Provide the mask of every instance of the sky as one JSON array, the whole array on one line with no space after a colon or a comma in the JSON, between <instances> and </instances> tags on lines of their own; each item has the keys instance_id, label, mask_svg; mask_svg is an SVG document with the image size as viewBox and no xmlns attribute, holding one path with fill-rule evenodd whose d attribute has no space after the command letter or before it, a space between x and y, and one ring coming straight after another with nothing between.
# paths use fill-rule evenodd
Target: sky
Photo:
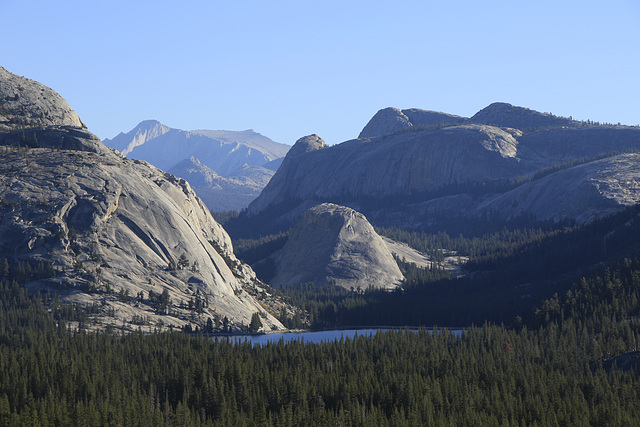
<instances>
[{"instance_id":1,"label":"sky","mask_svg":"<svg viewBox=\"0 0 640 427\"><path fill-rule=\"evenodd\" d=\"M635 125L640 124L640 2L636 0L540 0L535 2L458 0L441 1L313 0L164 1L122 0L98 1L0 0L3 40L0 46L0 66L53 88L67 100L92 132L103 140L131 130L142 120L155 119L172 128L241 130L252 129L276 141L291 145L300 137L315 133L331 145L356 137L377 110L388 107L434 110L469 117L493 102L503 102L576 119Z\"/></svg>"}]
</instances>

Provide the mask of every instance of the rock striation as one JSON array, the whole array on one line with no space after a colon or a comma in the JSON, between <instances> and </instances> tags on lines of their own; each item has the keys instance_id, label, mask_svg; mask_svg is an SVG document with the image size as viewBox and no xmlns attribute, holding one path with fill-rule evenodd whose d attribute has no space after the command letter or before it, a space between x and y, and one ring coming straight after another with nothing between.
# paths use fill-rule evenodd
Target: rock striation
<instances>
[{"instance_id":1,"label":"rock striation","mask_svg":"<svg viewBox=\"0 0 640 427\"><path fill-rule=\"evenodd\" d=\"M307 210L301 220L293 227L286 245L273 256L276 274L270 283L277 286L293 286L310 282L320 285L334 284L352 290L364 290L370 288L394 289L401 283L403 276L388 247L363 215L349 208L329 203L324 203Z\"/></svg>"},{"instance_id":2,"label":"rock striation","mask_svg":"<svg viewBox=\"0 0 640 427\"><path fill-rule=\"evenodd\" d=\"M249 324L252 315L258 311L266 330L283 329L282 324L263 307L271 304L268 291L249 267L235 259L230 238L184 179L168 174L142 161L125 159L119 153L104 146L99 139L82 127L63 126L66 119L46 127L23 128L0 133L0 150L3 159L0 174L0 259L7 259L10 265L48 265L49 274L25 276L26 287L56 293L62 301L94 307L90 328L99 329L114 326L125 329L179 327L189 324L204 327L210 319L213 324L222 324L225 316L233 329L240 329ZM62 117L68 113L60 112L51 117Z\"/></svg>"},{"instance_id":3,"label":"rock striation","mask_svg":"<svg viewBox=\"0 0 640 427\"><path fill-rule=\"evenodd\" d=\"M522 185L512 190L489 197L472 208L478 216L484 213L494 213L507 219L526 214L533 215L538 219L558 221L568 218L574 219L578 223L589 222L595 218L609 215L618 211L623 207L640 203L640 153L629 153L609 157L564 169Z\"/></svg>"}]
</instances>

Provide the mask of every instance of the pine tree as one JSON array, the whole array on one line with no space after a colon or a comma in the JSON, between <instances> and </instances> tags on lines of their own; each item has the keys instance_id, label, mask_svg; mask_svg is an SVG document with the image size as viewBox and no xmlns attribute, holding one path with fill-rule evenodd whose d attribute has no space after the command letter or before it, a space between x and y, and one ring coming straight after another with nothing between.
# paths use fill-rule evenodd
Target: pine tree
<instances>
[{"instance_id":1,"label":"pine tree","mask_svg":"<svg viewBox=\"0 0 640 427\"><path fill-rule=\"evenodd\" d=\"M249 327L249 332L254 333L258 332L259 329L263 326L258 312L255 312L252 316L251 321Z\"/></svg>"}]
</instances>

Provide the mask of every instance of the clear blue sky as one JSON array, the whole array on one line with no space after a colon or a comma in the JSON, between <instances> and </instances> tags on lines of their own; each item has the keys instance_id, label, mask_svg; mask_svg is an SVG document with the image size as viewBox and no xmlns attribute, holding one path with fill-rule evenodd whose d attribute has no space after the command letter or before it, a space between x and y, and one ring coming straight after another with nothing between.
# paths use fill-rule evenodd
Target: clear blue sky
<instances>
[{"instance_id":1,"label":"clear blue sky","mask_svg":"<svg viewBox=\"0 0 640 427\"><path fill-rule=\"evenodd\" d=\"M152 1L0 0L1 29L0 64L10 71L44 83L64 96L92 131L102 139L130 130L143 119L156 119L173 128L242 130L251 128L279 142L293 144L299 137L316 132L331 145L355 137L376 111L387 106L430 109L468 116L493 102L500 101L573 118L635 125L640 123L640 4L639 0L577 1L373 1L326 0L264 1Z\"/></svg>"}]
</instances>

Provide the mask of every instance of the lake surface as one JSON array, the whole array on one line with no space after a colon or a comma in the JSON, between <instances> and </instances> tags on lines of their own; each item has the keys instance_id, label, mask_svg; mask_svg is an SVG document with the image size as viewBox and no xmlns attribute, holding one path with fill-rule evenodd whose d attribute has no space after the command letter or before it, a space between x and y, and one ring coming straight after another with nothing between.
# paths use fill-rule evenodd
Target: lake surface
<instances>
[{"instance_id":1,"label":"lake surface","mask_svg":"<svg viewBox=\"0 0 640 427\"><path fill-rule=\"evenodd\" d=\"M336 330L276 333L256 335L240 335L224 337L216 337L216 339L227 339L237 343L247 342L261 345L282 340L286 343L293 341L301 341L309 343L331 342L345 338L352 338L356 336L373 336L379 332L395 330L396 331L417 331L417 329L401 329L379 328L374 328L370 329L358 329ZM456 329L451 331L457 336L461 335L462 329Z\"/></svg>"}]
</instances>

